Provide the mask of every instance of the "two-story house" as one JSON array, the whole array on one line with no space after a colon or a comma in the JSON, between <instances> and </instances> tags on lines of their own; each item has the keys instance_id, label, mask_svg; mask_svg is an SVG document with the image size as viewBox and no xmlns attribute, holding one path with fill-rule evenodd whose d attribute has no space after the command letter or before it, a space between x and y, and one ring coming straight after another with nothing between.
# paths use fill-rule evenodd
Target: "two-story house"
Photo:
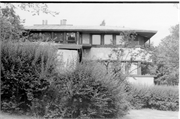
<instances>
[{"instance_id":1,"label":"two-story house","mask_svg":"<svg viewBox=\"0 0 180 119\"><path fill-rule=\"evenodd\" d=\"M47 21L40 25L28 26L24 28L34 34L32 38L33 39L38 39L40 38L45 40L46 41L52 41L59 44L58 47L59 49L63 49L67 51L64 55L64 57L68 58L77 57L79 56L80 61L84 60L113 61L118 60L114 57L116 56L109 58L110 54L112 54L112 49L115 48L122 48L122 42L121 42L123 37L120 34L125 31L131 31L136 32L137 35L133 42L132 40L133 48L128 48L124 47L124 55L122 59L121 57L121 61L126 64L127 63L131 61L131 66L127 69L125 65L124 70L124 72L130 72L130 74L128 80L132 82L141 83L151 85L155 84L154 83L154 77L150 75L146 75L142 74L141 67L139 67L141 63L145 61L148 62L147 55L144 60L144 58L142 58L142 55L138 56L132 61L131 53L143 48L147 42L150 43L150 38L155 35L157 31L147 30L132 29L123 27L111 26L75 26L66 24L66 20L62 20L60 24L47 24ZM75 51L78 51L78 55L77 55ZM74 56L70 56L70 54L73 54ZM131 52L130 54L128 53Z\"/></svg>"}]
</instances>

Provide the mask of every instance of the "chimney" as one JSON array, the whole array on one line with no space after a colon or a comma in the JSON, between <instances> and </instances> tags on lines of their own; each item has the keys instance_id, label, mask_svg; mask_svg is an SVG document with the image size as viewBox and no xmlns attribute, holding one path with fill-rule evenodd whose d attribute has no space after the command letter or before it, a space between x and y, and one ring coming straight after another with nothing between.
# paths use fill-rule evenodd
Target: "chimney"
<instances>
[{"instance_id":1,"label":"chimney","mask_svg":"<svg viewBox=\"0 0 180 119\"><path fill-rule=\"evenodd\" d=\"M47 25L48 24L48 20L42 20L42 25Z\"/></svg>"},{"instance_id":2,"label":"chimney","mask_svg":"<svg viewBox=\"0 0 180 119\"><path fill-rule=\"evenodd\" d=\"M60 19L60 25L64 24L63 23L62 19L61 21Z\"/></svg>"},{"instance_id":3,"label":"chimney","mask_svg":"<svg viewBox=\"0 0 180 119\"><path fill-rule=\"evenodd\" d=\"M48 23L48 20L45 20L45 25L49 24Z\"/></svg>"},{"instance_id":4,"label":"chimney","mask_svg":"<svg viewBox=\"0 0 180 119\"><path fill-rule=\"evenodd\" d=\"M44 19L43 21L42 19L42 25L46 24L45 23Z\"/></svg>"},{"instance_id":5,"label":"chimney","mask_svg":"<svg viewBox=\"0 0 180 119\"><path fill-rule=\"evenodd\" d=\"M66 25L66 21L68 20L65 19L63 19L59 22L62 22L60 24L62 25Z\"/></svg>"}]
</instances>

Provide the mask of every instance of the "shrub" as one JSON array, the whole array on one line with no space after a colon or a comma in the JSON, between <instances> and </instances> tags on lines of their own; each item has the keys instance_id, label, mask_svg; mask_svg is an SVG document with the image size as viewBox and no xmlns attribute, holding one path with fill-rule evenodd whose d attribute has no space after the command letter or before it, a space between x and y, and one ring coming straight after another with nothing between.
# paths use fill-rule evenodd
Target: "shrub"
<instances>
[{"instance_id":1,"label":"shrub","mask_svg":"<svg viewBox=\"0 0 180 119\"><path fill-rule=\"evenodd\" d=\"M108 75L108 76L95 67L94 63L83 63L78 65L75 71L71 72L67 72L64 74L60 74L58 79L57 80L53 82L53 86L56 91L56 99L49 105L46 117L50 118L51 117L76 118L81 118L85 117L90 118L112 118L124 116L127 112L129 108L128 102L126 99L125 87L126 87L125 83L118 78L120 77L116 77Z\"/></svg>"},{"instance_id":2,"label":"shrub","mask_svg":"<svg viewBox=\"0 0 180 119\"><path fill-rule=\"evenodd\" d=\"M152 92L149 103L150 107L154 109L164 110L167 111L165 110L177 111L179 108L179 92L177 86L156 86L150 90Z\"/></svg>"},{"instance_id":3,"label":"shrub","mask_svg":"<svg viewBox=\"0 0 180 119\"><path fill-rule=\"evenodd\" d=\"M57 73L56 62L52 47L44 47L38 44L34 43L2 43L2 52L1 50L2 57L1 61L2 63L1 72L2 76L1 81L1 103L2 111L10 113L23 114L28 114L37 116L41 116L45 118L57 117L70 118L79 118L83 117L98 118L107 118L120 117L126 114L129 108L129 104L127 100L126 89L127 85L124 80L124 76L118 75L108 74L101 69L97 68L95 63L91 63L83 62L82 64L78 64L76 69L73 71L69 71L61 73Z\"/></svg>"},{"instance_id":4,"label":"shrub","mask_svg":"<svg viewBox=\"0 0 180 119\"><path fill-rule=\"evenodd\" d=\"M29 42L23 43L1 42L1 107L2 111L12 113L16 113L20 114L29 113L33 111L32 106L33 108L33 102L36 98L40 99L44 93L48 88L50 80L55 74L54 67L54 60L55 60L52 52L53 52L50 47L45 47L41 46L37 43L27 43Z\"/></svg>"},{"instance_id":5,"label":"shrub","mask_svg":"<svg viewBox=\"0 0 180 119\"><path fill-rule=\"evenodd\" d=\"M149 88L149 87L142 85L132 85L130 92L129 92L131 97L130 98L130 102L133 108L138 109L139 109L147 107L149 98L150 97Z\"/></svg>"},{"instance_id":6,"label":"shrub","mask_svg":"<svg viewBox=\"0 0 180 119\"><path fill-rule=\"evenodd\" d=\"M138 109L144 108L148 108L161 110L165 110L177 111L179 107L179 97L178 88L174 86L149 86L149 87L141 85L132 85L131 92L130 90L131 97L130 102L133 107L133 108Z\"/></svg>"}]
</instances>

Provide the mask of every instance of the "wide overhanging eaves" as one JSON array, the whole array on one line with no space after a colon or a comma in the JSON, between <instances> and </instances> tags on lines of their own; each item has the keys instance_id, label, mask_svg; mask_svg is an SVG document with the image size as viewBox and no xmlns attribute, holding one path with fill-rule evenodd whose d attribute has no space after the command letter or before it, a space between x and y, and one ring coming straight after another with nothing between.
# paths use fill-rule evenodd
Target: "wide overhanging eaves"
<instances>
[{"instance_id":1,"label":"wide overhanging eaves","mask_svg":"<svg viewBox=\"0 0 180 119\"><path fill-rule=\"evenodd\" d=\"M117 34L123 31L131 31L135 32L140 35L149 39L150 38L157 33L157 31L151 30L145 30L133 29L121 27L117 27L101 26L68 26L52 25L37 25L33 26L25 26L24 28L25 30L36 31L74 31L81 32L98 33L117 33Z\"/></svg>"}]
</instances>

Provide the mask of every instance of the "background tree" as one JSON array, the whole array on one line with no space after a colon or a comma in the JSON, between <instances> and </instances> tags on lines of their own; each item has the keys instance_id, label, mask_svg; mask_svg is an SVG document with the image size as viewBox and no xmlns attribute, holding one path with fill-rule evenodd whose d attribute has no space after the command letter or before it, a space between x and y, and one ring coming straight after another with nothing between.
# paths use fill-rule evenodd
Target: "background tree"
<instances>
[{"instance_id":1,"label":"background tree","mask_svg":"<svg viewBox=\"0 0 180 119\"><path fill-rule=\"evenodd\" d=\"M20 35L22 32L22 28L23 28L20 22L20 17L14 13L16 12L14 10L11 6L11 8L7 6L4 8L0 8L0 20L1 30L0 35L1 41L8 40L12 39L11 40L19 39Z\"/></svg>"},{"instance_id":2,"label":"background tree","mask_svg":"<svg viewBox=\"0 0 180 119\"><path fill-rule=\"evenodd\" d=\"M23 3L17 4L5 3L0 6L0 22L1 28L0 37L1 41L13 40L14 41L18 40L19 41L22 34L23 31L24 33L23 27L21 23L25 21L23 20L21 20L19 16L15 12L16 9L19 9L32 13L32 15L39 15L40 13L51 14L53 16L57 15L58 13L59 12L50 11L48 8L47 4L33 3Z\"/></svg>"},{"instance_id":3,"label":"background tree","mask_svg":"<svg viewBox=\"0 0 180 119\"><path fill-rule=\"evenodd\" d=\"M170 30L170 35L166 36L161 42L157 48L154 48L153 53L154 68L156 76L155 79L156 84L162 84L173 85L177 85L179 81L178 82L179 76L179 24L175 26L173 26Z\"/></svg>"}]
</instances>

